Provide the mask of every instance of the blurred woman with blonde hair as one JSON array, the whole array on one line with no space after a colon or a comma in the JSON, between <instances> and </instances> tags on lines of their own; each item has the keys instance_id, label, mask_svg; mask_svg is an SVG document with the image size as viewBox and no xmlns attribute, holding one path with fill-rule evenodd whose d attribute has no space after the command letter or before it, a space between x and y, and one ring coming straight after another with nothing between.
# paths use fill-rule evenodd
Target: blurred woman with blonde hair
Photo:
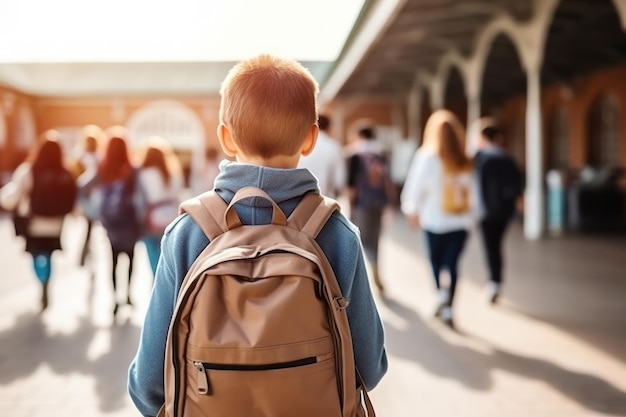
<instances>
[{"instance_id":1,"label":"blurred woman with blonde hair","mask_svg":"<svg viewBox=\"0 0 626 417\"><path fill-rule=\"evenodd\" d=\"M477 190L471 161L464 151L465 132L458 118L448 110L437 110L428 120L425 128L423 143L416 153L408 173L401 197L401 208L412 228L421 228L425 232L430 262L438 294L434 314L452 327L452 305L455 293L458 275L458 262L469 233L476 223L478 215L478 201ZM439 278L443 268L449 272L449 285L445 288Z\"/></svg>"},{"instance_id":2,"label":"blurred woman with blonde hair","mask_svg":"<svg viewBox=\"0 0 626 417\"><path fill-rule=\"evenodd\" d=\"M179 205L184 184L181 165L169 142L160 137L151 137L145 142L139 170L138 182L143 200L142 214L143 222L143 228L142 239L145 243L153 273L155 274L160 254L160 240L167 225L177 217Z\"/></svg>"}]
</instances>

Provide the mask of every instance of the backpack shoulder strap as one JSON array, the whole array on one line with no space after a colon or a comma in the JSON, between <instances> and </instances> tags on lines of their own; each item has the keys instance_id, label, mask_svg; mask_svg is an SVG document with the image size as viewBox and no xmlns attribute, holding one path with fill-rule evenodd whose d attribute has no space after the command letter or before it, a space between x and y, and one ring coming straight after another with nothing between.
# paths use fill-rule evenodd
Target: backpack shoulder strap
<instances>
[{"instance_id":1,"label":"backpack shoulder strap","mask_svg":"<svg viewBox=\"0 0 626 417\"><path fill-rule=\"evenodd\" d=\"M336 201L330 198L323 196L316 192L308 192L302 199L289 217L287 221L288 226L292 227L315 238L335 211L340 211L340 206Z\"/></svg>"},{"instance_id":2,"label":"backpack shoulder strap","mask_svg":"<svg viewBox=\"0 0 626 417\"><path fill-rule=\"evenodd\" d=\"M228 206L213 189L183 202L179 207L179 214L188 213L192 218L203 231L210 241L214 240L218 236L228 230L224 215ZM216 215L221 212L223 215Z\"/></svg>"}]
</instances>

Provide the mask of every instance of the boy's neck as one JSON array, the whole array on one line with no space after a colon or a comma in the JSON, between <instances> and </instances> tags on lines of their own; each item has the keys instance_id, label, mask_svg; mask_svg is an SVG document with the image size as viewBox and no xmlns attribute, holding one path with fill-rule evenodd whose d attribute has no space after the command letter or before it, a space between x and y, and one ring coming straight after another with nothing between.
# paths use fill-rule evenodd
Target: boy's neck
<instances>
[{"instance_id":1,"label":"boy's neck","mask_svg":"<svg viewBox=\"0 0 626 417\"><path fill-rule=\"evenodd\" d=\"M271 168L282 169L292 169L297 168L300 156L301 155L279 155L269 158L265 158L258 156L252 156L237 154L236 158L237 162L254 165L263 166Z\"/></svg>"}]
</instances>

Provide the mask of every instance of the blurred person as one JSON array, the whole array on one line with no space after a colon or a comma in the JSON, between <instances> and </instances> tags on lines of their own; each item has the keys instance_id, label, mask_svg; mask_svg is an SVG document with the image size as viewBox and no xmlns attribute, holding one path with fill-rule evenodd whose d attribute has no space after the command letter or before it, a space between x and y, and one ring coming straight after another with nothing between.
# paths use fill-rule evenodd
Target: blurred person
<instances>
[{"instance_id":1,"label":"blurred person","mask_svg":"<svg viewBox=\"0 0 626 417\"><path fill-rule=\"evenodd\" d=\"M348 166L348 194L351 210L351 220L360 230L360 234L365 253L371 267L373 280L380 292L385 291L379 271L378 254L383 215L386 207L393 199L394 187L390 177L388 164L376 140L373 128L369 127L361 127L358 132L358 143L352 148L353 154L349 157Z\"/></svg>"},{"instance_id":2,"label":"blurred person","mask_svg":"<svg viewBox=\"0 0 626 417\"><path fill-rule=\"evenodd\" d=\"M128 290L126 298L127 304L132 305L130 297L130 285L133 272L134 252L135 246L141 235L142 229L139 210L140 198L137 183L137 170L131 163L126 137L126 130L120 126L115 126L106 130L106 142L104 155L95 174L89 179L81 183L80 194L85 196L94 191L101 193L98 219L106 231L111 245L112 255L112 281L115 298L114 315L116 315L121 305L117 289L117 268L120 255L125 254L128 258L129 263L127 276Z\"/></svg>"},{"instance_id":3,"label":"blurred person","mask_svg":"<svg viewBox=\"0 0 626 417\"><path fill-rule=\"evenodd\" d=\"M480 131L478 142L478 149L474 159L474 163L480 191L481 212L480 225L481 235L489 272L489 280L487 286L487 296L490 303L496 303L501 291L503 268L503 258L502 245L506 230L515 214L517 204L523 192L521 171L513 157L507 154L501 146L503 142L503 134L496 120L492 118L482 118L477 121Z\"/></svg>"},{"instance_id":4,"label":"blurred person","mask_svg":"<svg viewBox=\"0 0 626 417\"><path fill-rule=\"evenodd\" d=\"M160 137L152 137L147 141L138 173L138 183L142 196L143 240L145 244L153 274L155 274L160 253L160 240L167 225L177 217L180 200L184 185L184 180L180 162L167 141Z\"/></svg>"},{"instance_id":5,"label":"blurred person","mask_svg":"<svg viewBox=\"0 0 626 417\"><path fill-rule=\"evenodd\" d=\"M454 114L446 110L438 110L428 120L425 128L423 145L418 149L411 164L401 196L401 209L412 227L424 229L435 285L438 291L434 315L453 328L452 306L458 279L458 263L470 230L475 226L478 213L478 200L477 189L471 161L464 151L465 132L460 122ZM440 277L442 269L447 269L449 276L449 284L447 288L443 287Z\"/></svg>"},{"instance_id":6,"label":"blurred person","mask_svg":"<svg viewBox=\"0 0 626 417\"><path fill-rule=\"evenodd\" d=\"M34 271L42 286L41 301L41 312L48 308L48 287L52 269L52 253L62 249L60 238L65 216L73 210L76 201L77 187L73 176L63 163L62 149L58 141L58 131L48 130L42 135L42 139L28 159L17 167L12 176L11 181L0 190L0 203L6 210L17 210L25 221L23 233L26 240L26 251L32 255Z\"/></svg>"},{"instance_id":7,"label":"blurred person","mask_svg":"<svg viewBox=\"0 0 626 417\"><path fill-rule=\"evenodd\" d=\"M197 195L213 189L215 179L219 173L220 153L217 148L211 146L206 149L202 168L192 177L192 191Z\"/></svg>"},{"instance_id":8,"label":"blurred person","mask_svg":"<svg viewBox=\"0 0 626 417\"><path fill-rule=\"evenodd\" d=\"M317 177L321 193L331 197L336 198L342 194L346 187L346 163L344 159L341 145L334 139L330 135L330 120L328 116L320 114L318 120L319 132L317 142L312 153L300 159L299 167L308 169Z\"/></svg>"},{"instance_id":9,"label":"blurred person","mask_svg":"<svg viewBox=\"0 0 626 417\"><path fill-rule=\"evenodd\" d=\"M73 174L80 184L80 177L87 178L93 177L97 171L100 160L99 151L104 134L101 127L91 124L83 127L79 149L73 160L72 167ZM89 250L89 245L94 221L98 218L98 197L94 191L93 195L79 197L78 204L87 224L87 228L80 256L80 266L85 265L85 261Z\"/></svg>"}]
</instances>

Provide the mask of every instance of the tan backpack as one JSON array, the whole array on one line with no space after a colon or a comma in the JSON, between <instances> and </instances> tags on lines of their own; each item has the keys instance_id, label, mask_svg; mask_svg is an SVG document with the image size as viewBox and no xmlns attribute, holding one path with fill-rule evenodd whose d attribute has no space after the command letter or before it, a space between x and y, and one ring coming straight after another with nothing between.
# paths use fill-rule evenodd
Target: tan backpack
<instances>
[{"instance_id":1,"label":"tan backpack","mask_svg":"<svg viewBox=\"0 0 626 417\"><path fill-rule=\"evenodd\" d=\"M157 416L180 417L212 416L233 417L341 417L375 416L372 405L355 368L351 336L346 313L347 301L343 297L332 269L315 238L335 210L339 210L337 203L316 193L307 193L288 219L275 202L263 191L254 187L246 187L237 192L228 206L213 190L181 204L181 211L189 214L211 240L193 264L182 284L168 334L165 363L165 403ZM273 206L272 223L267 225L243 225L233 207L238 201L254 197L267 199Z\"/></svg>"}]
</instances>

